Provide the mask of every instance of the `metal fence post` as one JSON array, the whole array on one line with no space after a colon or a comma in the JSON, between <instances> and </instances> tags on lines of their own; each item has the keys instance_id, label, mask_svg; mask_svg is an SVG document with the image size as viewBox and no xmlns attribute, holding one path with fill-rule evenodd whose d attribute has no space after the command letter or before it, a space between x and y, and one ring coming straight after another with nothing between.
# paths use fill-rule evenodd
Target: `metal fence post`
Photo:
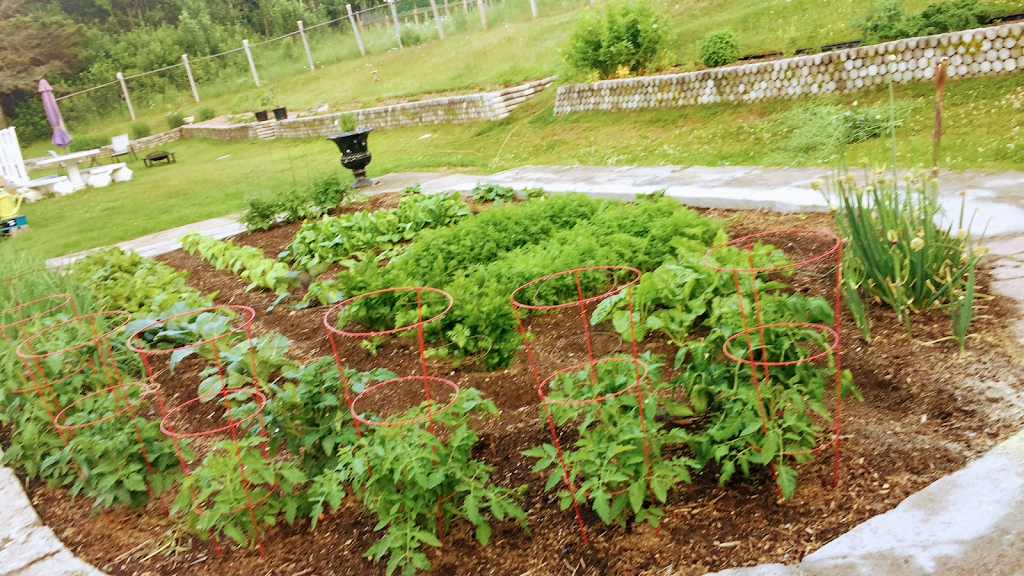
<instances>
[{"instance_id":1,"label":"metal fence post","mask_svg":"<svg viewBox=\"0 0 1024 576\"><path fill-rule=\"evenodd\" d=\"M122 72L117 72L116 77L120 84L124 98L128 107L130 115L132 121L136 121L136 118L129 94L127 90L124 78Z\"/></svg>"},{"instance_id":2,"label":"metal fence post","mask_svg":"<svg viewBox=\"0 0 1024 576\"><path fill-rule=\"evenodd\" d=\"M200 100L197 89L187 56L187 54L183 54L182 59L193 94L196 102L200 102Z\"/></svg>"},{"instance_id":3,"label":"metal fence post","mask_svg":"<svg viewBox=\"0 0 1024 576\"><path fill-rule=\"evenodd\" d=\"M310 71L314 73L315 69L314 64L305 32L302 21L297 21L298 28L299 34L301 38L307 58L309 65Z\"/></svg>"},{"instance_id":4,"label":"metal fence post","mask_svg":"<svg viewBox=\"0 0 1024 576\"><path fill-rule=\"evenodd\" d=\"M435 23L441 40L445 39L444 33L441 21L436 3L436 0L430 0L430 4L432 9L434 18L435 18Z\"/></svg>"},{"instance_id":5,"label":"metal fence post","mask_svg":"<svg viewBox=\"0 0 1024 576\"><path fill-rule=\"evenodd\" d=\"M346 4L346 8L348 13L348 17L354 33L361 55L364 56L366 55L365 49L362 41L360 33L359 28L354 17L352 9L350 4Z\"/></svg>"},{"instance_id":6,"label":"metal fence post","mask_svg":"<svg viewBox=\"0 0 1024 576\"><path fill-rule=\"evenodd\" d=\"M399 48L402 49L403 47L401 40L400 34L400 26L396 8L394 0L386 0L390 6L394 22L396 35L398 42Z\"/></svg>"},{"instance_id":7,"label":"metal fence post","mask_svg":"<svg viewBox=\"0 0 1024 576\"><path fill-rule=\"evenodd\" d=\"M243 47L246 54L251 71L255 82L256 88L261 86L258 75L252 56L250 49L248 40L244 38L243 43Z\"/></svg>"},{"instance_id":8,"label":"metal fence post","mask_svg":"<svg viewBox=\"0 0 1024 576\"><path fill-rule=\"evenodd\" d=\"M488 29L488 27L485 12L485 8L483 2L485 0L477 0L477 4L482 24L484 30Z\"/></svg>"}]
</instances>

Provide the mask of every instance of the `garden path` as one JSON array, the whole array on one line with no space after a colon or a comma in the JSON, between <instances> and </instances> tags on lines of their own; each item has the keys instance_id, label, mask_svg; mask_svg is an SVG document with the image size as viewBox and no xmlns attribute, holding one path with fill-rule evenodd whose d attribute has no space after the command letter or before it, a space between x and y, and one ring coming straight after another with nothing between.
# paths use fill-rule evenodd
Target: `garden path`
<instances>
[{"instance_id":1,"label":"garden path","mask_svg":"<svg viewBox=\"0 0 1024 576\"><path fill-rule=\"evenodd\" d=\"M794 565L773 564L718 572L720 576L862 576L1021 574L1024 567L1024 431L1010 438L970 465L916 493L893 510L869 520ZM829 174L825 168L700 167L694 166L634 167L562 167L526 166L488 176L433 173L392 174L381 177L373 192L396 191L419 182L425 191L469 190L479 182L513 186L584 192L593 196L632 199L634 195L665 189L667 195L694 207L788 211L827 211L828 205L810 183ZM942 201L950 215L958 213L963 190L969 210L976 209L976 228L985 227L994 279L993 292L1016 301L1019 310L1024 311L1024 172L969 172L940 174ZM0 466L0 576L103 576L98 570L73 557L48 527L42 526L12 470ZM118 245L151 256L176 249L176 239L190 230L225 238L243 229L231 216L169 230ZM1024 346L1024 312L1014 318L1018 341ZM51 267L66 265L81 253L47 261Z\"/></svg>"}]
</instances>

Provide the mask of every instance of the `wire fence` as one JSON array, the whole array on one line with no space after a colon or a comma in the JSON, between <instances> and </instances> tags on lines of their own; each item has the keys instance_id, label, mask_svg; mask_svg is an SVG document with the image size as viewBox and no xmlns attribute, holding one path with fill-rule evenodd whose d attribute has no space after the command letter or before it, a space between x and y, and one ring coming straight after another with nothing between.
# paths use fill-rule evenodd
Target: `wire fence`
<instances>
[{"instance_id":1,"label":"wire fence","mask_svg":"<svg viewBox=\"0 0 1024 576\"><path fill-rule=\"evenodd\" d=\"M183 53L179 62L152 70L127 75L117 71L109 81L58 97L68 120L81 120L107 117L119 110L126 110L134 122L138 113L164 102L178 100L182 94L190 95L196 102L228 93L244 92L248 88L265 86L303 70L314 70L330 63L404 47L425 41L481 29L528 15L538 17L537 0L388 0L385 4L355 11L347 4L347 14L311 25L298 20L295 31L272 38L253 42L243 40L242 45L213 54L193 57ZM546 13L564 9L577 2L541 0ZM268 104L268 96L263 101L233 102L257 109Z\"/></svg>"}]
</instances>

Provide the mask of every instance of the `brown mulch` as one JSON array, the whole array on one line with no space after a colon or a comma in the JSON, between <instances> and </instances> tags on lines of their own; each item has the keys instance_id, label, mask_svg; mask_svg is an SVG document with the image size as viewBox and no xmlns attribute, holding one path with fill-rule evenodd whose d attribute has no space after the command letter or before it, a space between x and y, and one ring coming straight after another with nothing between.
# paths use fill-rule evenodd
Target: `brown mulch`
<instances>
[{"instance_id":1,"label":"brown mulch","mask_svg":"<svg viewBox=\"0 0 1024 576\"><path fill-rule=\"evenodd\" d=\"M487 372L432 362L432 373L481 390L502 409L501 421L483 423L475 455L496 467L492 477L505 486L530 485L522 505L529 515L530 534L510 522L493 522L490 545L479 547L468 522L454 521L441 550L431 551L432 573L441 575L608 574L701 574L722 569L771 562L794 563L865 520L895 507L906 497L964 465L1019 429L1020 411L1010 404L1006 394L1021 394L1021 353L1008 333L1007 320L1017 314L1000 300L982 300L965 355L948 339L949 317L940 311L914 317L914 339L908 338L892 312L875 307L872 344L864 343L847 315L842 333L843 367L850 369L865 400L843 402L839 484L833 487L834 451L826 450L807 463L797 465L798 487L792 500L780 503L769 474L762 470L745 479L739 474L719 488L716 471L709 468L671 493L659 531L646 525L606 526L588 509L582 514L591 543L585 546L571 510L561 511L554 493L542 491L546 475L532 472L534 459L521 456L521 451L551 440L541 416L533 373L522 354L508 369ZM42 518L77 555L110 574L133 576L182 574L211 576L383 574L385 567L361 556L380 535L372 530L377 520L351 498L326 516L313 532L306 518L267 529L263 542L268 556L263 561L257 550L227 545L223 555L161 514L155 503L140 511L112 509L109 522L88 512L92 502L34 483L28 491ZM229 273L215 271L197 257L177 252L163 256L170 265L193 272L189 284L204 292L218 291L217 304L246 304L257 310L254 332L281 332L291 340L291 356L305 363L332 352L321 321L325 309L294 310L284 305L266 313L274 295L244 291L246 282ZM554 363L566 363L581 353L577 316L567 313L530 316L527 327L537 336L533 345ZM384 342L373 357L355 341L338 341L347 365L362 370L382 365L402 374L416 372L415 344L399 338ZM732 219L729 230L736 235L781 228L833 229L829 216L711 210L707 215ZM260 234L240 235L235 242L259 246L272 258L287 244L298 223ZM662 335L651 334L640 349L668 355L669 369L676 350ZM989 279L981 273L978 291L985 293ZM612 349L622 344L609 337L602 346Z\"/></svg>"}]
</instances>

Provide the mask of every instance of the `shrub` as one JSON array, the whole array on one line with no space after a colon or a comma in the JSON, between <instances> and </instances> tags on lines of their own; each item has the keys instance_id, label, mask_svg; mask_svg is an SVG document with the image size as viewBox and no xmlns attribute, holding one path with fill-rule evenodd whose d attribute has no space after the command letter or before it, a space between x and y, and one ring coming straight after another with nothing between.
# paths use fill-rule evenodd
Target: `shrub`
<instances>
[{"instance_id":1,"label":"shrub","mask_svg":"<svg viewBox=\"0 0 1024 576\"><path fill-rule=\"evenodd\" d=\"M203 107L198 110L197 116L199 121L204 121L212 119L216 117L216 114L213 108Z\"/></svg>"},{"instance_id":2,"label":"shrub","mask_svg":"<svg viewBox=\"0 0 1024 576\"><path fill-rule=\"evenodd\" d=\"M849 108L830 102L814 102L798 103L786 112L771 117L760 123L759 130L770 138L770 157L782 162L796 154L827 162L835 155L843 153L843 147L886 134L892 128L893 116L897 127L914 112L917 106L914 102L901 100L894 103L894 115L889 111L889 102L881 102L869 106Z\"/></svg>"},{"instance_id":3,"label":"shrub","mask_svg":"<svg viewBox=\"0 0 1024 576\"><path fill-rule=\"evenodd\" d=\"M865 41L871 43L905 37L905 33L901 27L904 17L904 10L900 0L873 0L867 14L857 21L851 24L852 28L862 29Z\"/></svg>"},{"instance_id":4,"label":"shrub","mask_svg":"<svg viewBox=\"0 0 1024 576\"><path fill-rule=\"evenodd\" d=\"M582 72L596 71L602 78L608 78L623 68L633 73L645 72L655 66L663 51L663 46L667 33L664 19L657 14L646 0L630 0L625 2L609 6L600 15L590 11L583 12L570 37L569 45L563 56L573 67Z\"/></svg>"},{"instance_id":5,"label":"shrub","mask_svg":"<svg viewBox=\"0 0 1024 576\"><path fill-rule=\"evenodd\" d=\"M709 67L716 67L725 65L736 61L740 55L738 35L730 28L722 27L710 31L700 43L700 56L705 65Z\"/></svg>"},{"instance_id":6,"label":"shrub","mask_svg":"<svg viewBox=\"0 0 1024 576\"><path fill-rule=\"evenodd\" d=\"M415 27L405 26L401 28L401 33L400 35L402 46L412 46L423 42L424 39L421 33Z\"/></svg>"},{"instance_id":7,"label":"shrub","mask_svg":"<svg viewBox=\"0 0 1024 576\"><path fill-rule=\"evenodd\" d=\"M130 130L131 139L136 140L151 135L151 128L146 122L136 122L131 125Z\"/></svg>"},{"instance_id":8,"label":"shrub","mask_svg":"<svg viewBox=\"0 0 1024 576\"><path fill-rule=\"evenodd\" d=\"M102 136L75 136L68 146L69 152L76 152L84 150L88 150L98 148L102 146L110 144L110 139Z\"/></svg>"},{"instance_id":9,"label":"shrub","mask_svg":"<svg viewBox=\"0 0 1024 576\"><path fill-rule=\"evenodd\" d=\"M865 42L879 42L909 37L929 35L979 27L991 21L996 14L992 8L975 0L949 0L929 6L919 14L905 14L900 0L874 0L868 13L850 26L862 29Z\"/></svg>"},{"instance_id":10,"label":"shrub","mask_svg":"<svg viewBox=\"0 0 1024 576\"><path fill-rule=\"evenodd\" d=\"M921 14L917 29L911 32L915 36L936 34L979 27L991 21L994 16L994 12L990 7L975 0L947 0L944 2L928 6Z\"/></svg>"},{"instance_id":11,"label":"shrub","mask_svg":"<svg viewBox=\"0 0 1024 576\"><path fill-rule=\"evenodd\" d=\"M338 122L339 129L343 132L350 132L356 130L357 124L357 116L353 113L347 113L339 115Z\"/></svg>"},{"instance_id":12,"label":"shrub","mask_svg":"<svg viewBox=\"0 0 1024 576\"><path fill-rule=\"evenodd\" d=\"M173 112L166 115L166 121L169 129L174 129L184 125L184 116L179 112Z\"/></svg>"}]
</instances>

